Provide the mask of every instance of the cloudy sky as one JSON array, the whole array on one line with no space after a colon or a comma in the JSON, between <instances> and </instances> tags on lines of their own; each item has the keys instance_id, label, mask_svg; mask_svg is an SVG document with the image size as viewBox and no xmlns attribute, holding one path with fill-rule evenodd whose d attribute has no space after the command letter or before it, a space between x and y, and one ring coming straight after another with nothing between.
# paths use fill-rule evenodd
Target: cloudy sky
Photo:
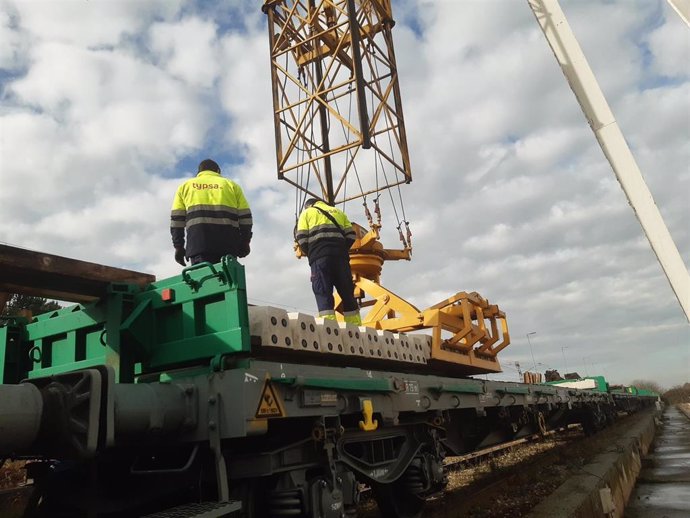
<instances>
[{"instance_id":1,"label":"cloudy sky","mask_svg":"<svg viewBox=\"0 0 690 518\"><path fill-rule=\"evenodd\" d=\"M514 364L605 375L615 383L647 378L669 386L690 380L690 327L525 0L394 0L394 34L414 183L401 189L415 245L413 261L386 265L382 283L423 309L459 291L477 291L507 312L513 344L502 352L503 379L518 379ZM307 264L293 257L294 188L276 179L266 22L258 1L0 0L0 242L32 249L153 273L160 278L178 273L168 232L169 209L176 186L194 172L201 158L216 157L226 175L240 182L256 216L251 255L245 261L250 302L315 312ZM597 77L684 260L690 261L690 30L664 1L562 0L563 9ZM364 221L357 202L346 207L353 220ZM397 248L397 238L384 244Z\"/></svg>"}]
</instances>

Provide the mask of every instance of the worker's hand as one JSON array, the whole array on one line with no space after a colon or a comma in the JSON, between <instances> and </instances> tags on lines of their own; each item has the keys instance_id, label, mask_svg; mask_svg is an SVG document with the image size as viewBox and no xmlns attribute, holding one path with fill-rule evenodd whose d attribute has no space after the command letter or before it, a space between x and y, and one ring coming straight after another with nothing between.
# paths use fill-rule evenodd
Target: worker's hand
<instances>
[{"instance_id":1,"label":"worker's hand","mask_svg":"<svg viewBox=\"0 0 690 518\"><path fill-rule=\"evenodd\" d=\"M175 250L175 261L182 266L186 266L186 253L185 248L181 247L176 247Z\"/></svg>"},{"instance_id":2,"label":"worker's hand","mask_svg":"<svg viewBox=\"0 0 690 518\"><path fill-rule=\"evenodd\" d=\"M246 257L250 252L250 242L253 235L253 231L245 231L240 234L240 242L237 257L242 258Z\"/></svg>"},{"instance_id":3,"label":"worker's hand","mask_svg":"<svg viewBox=\"0 0 690 518\"><path fill-rule=\"evenodd\" d=\"M250 245L249 241L246 241L240 248L238 255L239 258L243 258L250 254Z\"/></svg>"}]
</instances>

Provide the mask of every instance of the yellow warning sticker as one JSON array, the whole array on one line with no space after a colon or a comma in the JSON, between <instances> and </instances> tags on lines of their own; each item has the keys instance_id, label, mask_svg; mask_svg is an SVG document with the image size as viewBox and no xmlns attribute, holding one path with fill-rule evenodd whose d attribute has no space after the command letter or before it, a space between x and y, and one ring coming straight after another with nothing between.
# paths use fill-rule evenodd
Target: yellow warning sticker
<instances>
[{"instance_id":1,"label":"yellow warning sticker","mask_svg":"<svg viewBox=\"0 0 690 518\"><path fill-rule=\"evenodd\" d=\"M282 417L284 413L281 401L278 396L275 389L268 380L266 380L256 413L256 417L259 418Z\"/></svg>"}]
</instances>

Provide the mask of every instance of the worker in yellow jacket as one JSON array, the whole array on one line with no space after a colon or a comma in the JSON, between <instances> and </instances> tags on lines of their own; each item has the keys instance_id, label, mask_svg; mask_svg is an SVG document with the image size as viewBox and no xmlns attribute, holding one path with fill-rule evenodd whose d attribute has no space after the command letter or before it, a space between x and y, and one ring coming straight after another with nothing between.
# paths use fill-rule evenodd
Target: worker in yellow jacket
<instances>
[{"instance_id":1,"label":"worker in yellow jacket","mask_svg":"<svg viewBox=\"0 0 690 518\"><path fill-rule=\"evenodd\" d=\"M354 288L349 261L349 250L356 237L351 223L343 211L313 198L307 201L298 221L295 238L301 250L308 258L311 269L311 281L320 317L328 319L335 319L333 289L335 288L342 299L344 320L349 323L361 324L358 305L354 295Z\"/></svg>"},{"instance_id":2,"label":"worker in yellow jacket","mask_svg":"<svg viewBox=\"0 0 690 518\"><path fill-rule=\"evenodd\" d=\"M175 260L184 267L188 258L194 264L205 261L216 263L225 255L244 257L249 254L253 223L251 210L240 186L231 180L221 176L221 169L215 161L207 159L199 163L197 175L179 186L175 195L171 212L171 232L175 255Z\"/></svg>"}]
</instances>

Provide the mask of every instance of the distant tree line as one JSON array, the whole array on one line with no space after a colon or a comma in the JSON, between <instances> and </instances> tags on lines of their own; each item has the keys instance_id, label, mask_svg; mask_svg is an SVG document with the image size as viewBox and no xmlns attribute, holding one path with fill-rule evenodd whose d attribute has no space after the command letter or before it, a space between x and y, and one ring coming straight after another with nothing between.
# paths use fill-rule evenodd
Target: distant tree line
<instances>
[{"instance_id":1,"label":"distant tree line","mask_svg":"<svg viewBox=\"0 0 690 518\"><path fill-rule=\"evenodd\" d=\"M682 385L678 385L667 390L662 387L659 383L653 381L643 380L636 380L631 383L637 387L652 390L661 395L663 400L669 405L673 405L681 403L690 403L690 383L685 383Z\"/></svg>"},{"instance_id":2,"label":"distant tree line","mask_svg":"<svg viewBox=\"0 0 690 518\"><path fill-rule=\"evenodd\" d=\"M653 381L645 380L635 380L630 384L638 388L650 390L658 394L662 395L666 390L658 383Z\"/></svg>"},{"instance_id":3,"label":"distant tree line","mask_svg":"<svg viewBox=\"0 0 690 518\"><path fill-rule=\"evenodd\" d=\"M629 384L638 388L650 390L659 394L666 403L670 405L674 405L680 403L690 403L690 383L686 383L682 385L678 385L668 390L667 390L660 384L654 381L637 379ZM557 381L565 379L576 379L571 376L580 377L575 373L565 374L565 378L560 375L557 370L547 370L545 373L545 381Z\"/></svg>"},{"instance_id":4,"label":"distant tree line","mask_svg":"<svg viewBox=\"0 0 690 518\"><path fill-rule=\"evenodd\" d=\"M19 316L29 311L33 316L62 308L57 302L40 297L27 295L14 294L10 296L5 307L0 315L4 317Z\"/></svg>"},{"instance_id":5,"label":"distant tree line","mask_svg":"<svg viewBox=\"0 0 690 518\"><path fill-rule=\"evenodd\" d=\"M672 405L683 403L690 403L690 383L685 383L682 385L678 385L668 390L663 394L662 398L667 404Z\"/></svg>"}]
</instances>

